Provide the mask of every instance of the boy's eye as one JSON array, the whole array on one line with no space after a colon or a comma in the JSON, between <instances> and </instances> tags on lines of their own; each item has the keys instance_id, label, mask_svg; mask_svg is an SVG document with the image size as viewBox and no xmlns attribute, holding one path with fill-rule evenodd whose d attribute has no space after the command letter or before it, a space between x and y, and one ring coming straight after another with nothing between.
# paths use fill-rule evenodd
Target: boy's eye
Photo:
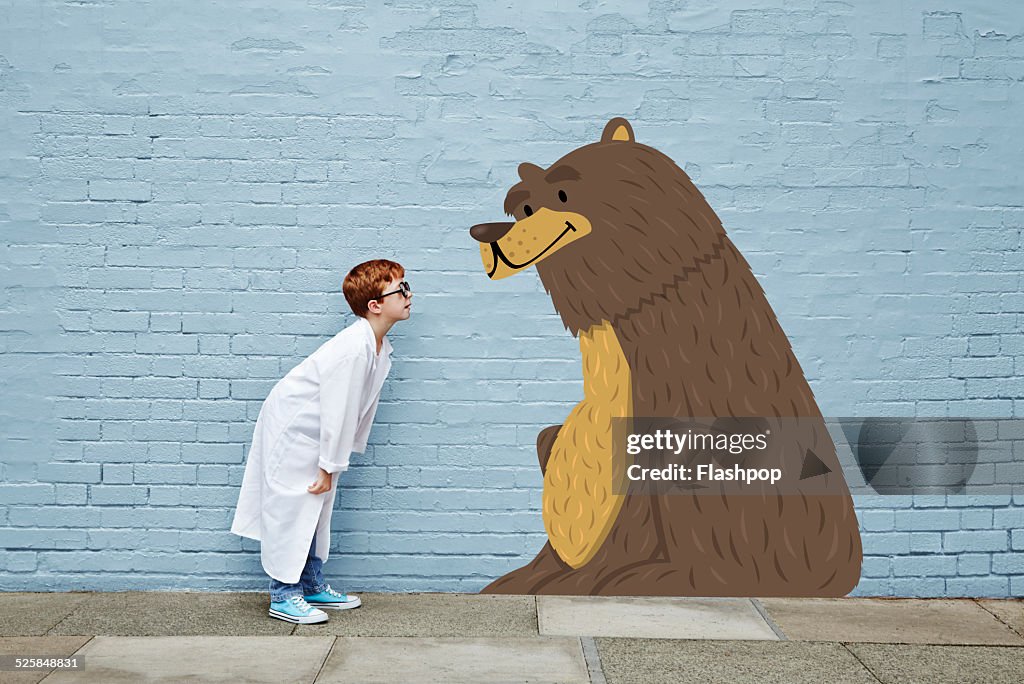
<instances>
[{"instance_id":1,"label":"boy's eye","mask_svg":"<svg viewBox=\"0 0 1024 684\"><path fill-rule=\"evenodd\" d=\"M559 200L564 204L567 200L567 196L564 190L559 190L558 194Z\"/></svg>"},{"instance_id":2,"label":"boy's eye","mask_svg":"<svg viewBox=\"0 0 1024 684\"><path fill-rule=\"evenodd\" d=\"M533 212L532 208L528 205L524 205L524 212L527 217L531 216Z\"/></svg>"}]
</instances>

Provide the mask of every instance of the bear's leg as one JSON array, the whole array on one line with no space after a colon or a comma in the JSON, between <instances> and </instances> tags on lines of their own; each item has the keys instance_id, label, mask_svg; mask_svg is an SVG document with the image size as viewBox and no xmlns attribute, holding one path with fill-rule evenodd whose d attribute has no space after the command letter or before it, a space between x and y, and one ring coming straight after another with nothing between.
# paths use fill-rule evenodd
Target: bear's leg
<instances>
[{"instance_id":1,"label":"bear's leg","mask_svg":"<svg viewBox=\"0 0 1024 684\"><path fill-rule=\"evenodd\" d=\"M627 496L612 528L601 547L591 560L579 568L572 568L556 557L563 571L538 574L528 593L544 594L585 595L609 594L603 587L615 578L638 568L654 568L657 573L664 573L667 561L661 539L661 526L654 501L648 496L631 494ZM623 594L633 590L639 595L650 594L641 585L631 585L629 589L622 589Z\"/></svg>"},{"instance_id":2,"label":"bear's leg","mask_svg":"<svg viewBox=\"0 0 1024 684\"><path fill-rule=\"evenodd\" d=\"M679 568L662 559L649 559L614 568L600 567L596 564L589 564L578 569L551 577L530 593L544 594L569 595L645 596L649 595L672 596L697 595L695 591L688 586Z\"/></svg>"},{"instance_id":3,"label":"bear's leg","mask_svg":"<svg viewBox=\"0 0 1024 684\"><path fill-rule=\"evenodd\" d=\"M664 523L665 558L671 560L671 568L635 567L619 573L600 587L601 593L626 593L629 588L644 588L649 595L748 596L805 596L824 597L843 596L855 586L860 576L861 548L858 528L850 497L837 494L810 495L774 493L769 489L763 494L663 496L660 501L660 519Z\"/></svg>"},{"instance_id":4,"label":"bear's leg","mask_svg":"<svg viewBox=\"0 0 1024 684\"><path fill-rule=\"evenodd\" d=\"M666 560L654 560L621 568L614 574L607 577L595 586L595 594L616 596L699 596L708 594L697 589L692 565L685 568Z\"/></svg>"},{"instance_id":5,"label":"bear's leg","mask_svg":"<svg viewBox=\"0 0 1024 684\"><path fill-rule=\"evenodd\" d=\"M532 562L497 579L482 589L480 593L509 594L531 594L536 593L536 588L550 579L572 571L572 568L563 562L552 549L550 542L546 542L544 546Z\"/></svg>"}]
</instances>

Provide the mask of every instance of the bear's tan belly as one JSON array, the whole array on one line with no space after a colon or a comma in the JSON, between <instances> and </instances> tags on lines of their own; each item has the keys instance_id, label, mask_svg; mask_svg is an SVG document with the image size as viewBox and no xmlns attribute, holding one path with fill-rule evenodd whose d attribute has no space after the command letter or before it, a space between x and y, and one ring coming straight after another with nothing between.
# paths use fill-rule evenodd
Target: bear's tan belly
<instances>
[{"instance_id":1,"label":"bear's tan belly","mask_svg":"<svg viewBox=\"0 0 1024 684\"><path fill-rule=\"evenodd\" d=\"M606 322L579 334L583 365L584 399L576 405L562 426L552 447L545 474L542 504L543 519L550 543L561 559L574 568L581 567L594 556L610 531L623 503L624 495L612 493L613 459L611 418L631 416L631 379L628 365L616 335L610 324Z\"/></svg>"}]
</instances>

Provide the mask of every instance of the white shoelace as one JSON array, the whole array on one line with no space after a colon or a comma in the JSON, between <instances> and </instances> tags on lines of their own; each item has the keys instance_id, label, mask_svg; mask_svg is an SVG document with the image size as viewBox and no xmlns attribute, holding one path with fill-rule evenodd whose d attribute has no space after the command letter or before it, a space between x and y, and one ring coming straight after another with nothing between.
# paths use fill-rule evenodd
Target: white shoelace
<instances>
[{"instance_id":1,"label":"white shoelace","mask_svg":"<svg viewBox=\"0 0 1024 684\"><path fill-rule=\"evenodd\" d=\"M324 591L330 595L336 597L344 599L346 598L346 595L340 593L336 591L328 585Z\"/></svg>"},{"instance_id":2,"label":"white shoelace","mask_svg":"<svg viewBox=\"0 0 1024 684\"><path fill-rule=\"evenodd\" d=\"M304 612L311 610L311 606L305 601L304 597L300 596L294 596L290 598L293 603Z\"/></svg>"}]
</instances>

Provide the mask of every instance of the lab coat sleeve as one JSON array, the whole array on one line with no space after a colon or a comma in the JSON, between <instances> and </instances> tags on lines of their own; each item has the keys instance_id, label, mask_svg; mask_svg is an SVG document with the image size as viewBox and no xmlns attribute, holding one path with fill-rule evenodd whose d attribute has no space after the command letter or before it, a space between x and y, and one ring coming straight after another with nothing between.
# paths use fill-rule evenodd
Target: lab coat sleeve
<instances>
[{"instance_id":1,"label":"lab coat sleeve","mask_svg":"<svg viewBox=\"0 0 1024 684\"><path fill-rule=\"evenodd\" d=\"M359 411L366 386L368 361L364 354L353 354L341 360L322 377L320 383L320 446L319 467L329 473L337 473L348 469L350 454L355 446L356 434L358 427Z\"/></svg>"}]
</instances>

